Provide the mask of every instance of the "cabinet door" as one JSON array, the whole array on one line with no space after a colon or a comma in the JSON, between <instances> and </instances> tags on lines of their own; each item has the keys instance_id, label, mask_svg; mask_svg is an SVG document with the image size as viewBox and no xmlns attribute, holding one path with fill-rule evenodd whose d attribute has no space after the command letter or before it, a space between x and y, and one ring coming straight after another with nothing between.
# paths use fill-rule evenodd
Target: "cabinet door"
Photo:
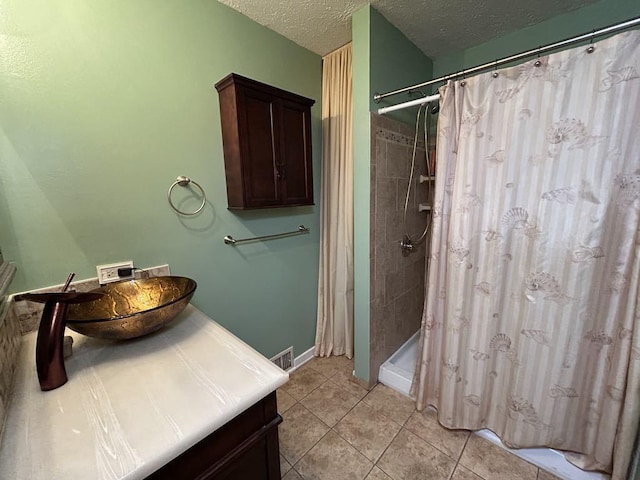
<instances>
[{"instance_id":1,"label":"cabinet door","mask_svg":"<svg viewBox=\"0 0 640 480\"><path fill-rule=\"evenodd\" d=\"M310 108L301 104L283 100L281 104L280 125L280 131L282 132L278 170L280 174L282 197L282 204L294 205L313 204L313 196L311 151Z\"/></svg>"},{"instance_id":2,"label":"cabinet door","mask_svg":"<svg viewBox=\"0 0 640 480\"><path fill-rule=\"evenodd\" d=\"M246 209L313 204L313 192L311 146L311 125L310 110L315 101L232 73L216 84L220 99L221 124L222 128L228 203L229 209Z\"/></svg>"},{"instance_id":3,"label":"cabinet door","mask_svg":"<svg viewBox=\"0 0 640 480\"><path fill-rule=\"evenodd\" d=\"M281 204L281 197L279 177L276 161L279 156L280 144L279 140L280 136L278 121L278 106L273 97L260 92L242 88L240 102L245 107L238 110L243 117L241 124L242 171L246 207L255 207Z\"/></svg>"},{"instance_id":4,"label":"cabinet door","mask_svg":"<svg viewBox=\"0 0 640 480\"><path fill-rule=\"evenodd\" d=\"M277 427L283 420L277 412L276 392L272 392L229 422L150 475L144 480L277 480L281 478Z\"/></svg>"}]
</instances>

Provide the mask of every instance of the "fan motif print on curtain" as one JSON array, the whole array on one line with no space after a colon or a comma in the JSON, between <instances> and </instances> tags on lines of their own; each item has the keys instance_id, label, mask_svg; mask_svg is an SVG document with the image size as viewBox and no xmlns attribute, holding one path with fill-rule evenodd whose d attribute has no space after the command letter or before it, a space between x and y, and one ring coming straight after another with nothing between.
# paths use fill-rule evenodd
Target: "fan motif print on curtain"
<instances>
[{"instance_id":1,"label":"fan motif print on curtain","mask_svg":"<svg viewBox=\"0 0 640 480\"><path fill-rule=\"evenodd\" d=\"M630 460L640 412L640 227L640 32L634 30L596 43L592 54L583 46L515 66L442 86L437 145L437 174L429 275L416 372L412 389L419 407L436 406L440 423L449 428L492 429L506 445L514 448L547 446L567 451L567 457L582 468L612 472L612 479L623 479Z\"/></svg>"}]
</instances>

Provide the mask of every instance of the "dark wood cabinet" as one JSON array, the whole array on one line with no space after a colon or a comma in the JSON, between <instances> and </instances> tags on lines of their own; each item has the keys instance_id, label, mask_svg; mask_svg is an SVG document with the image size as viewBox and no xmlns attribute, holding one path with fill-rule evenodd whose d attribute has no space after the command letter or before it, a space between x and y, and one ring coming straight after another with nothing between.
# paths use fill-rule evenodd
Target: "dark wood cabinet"
<instances>
[{"instance_id":1,"label":"dark wood cabinet","mask_svg":"<svg viewBox=\"0 0 640 480\"><path fill-rule=\"evenodd\" d=\"M228 209L247 209L307 205L313 205L313 190L311 150L311 121L310 108L316 101L231 73L215 85L219 96L228 203Z\"/></svg>"},{"instance_id":2,"label":"dark wood cabinet","mask_svg":"<svg viewBox=\"0 0 640 480\"><path fill-rule=\"evenodd\" d=\"M280 480L281 476L277 427L283 420L277 412L276 393L273 392L222 427L152 474L145 480Z\"/></svg>"}]
</instances>

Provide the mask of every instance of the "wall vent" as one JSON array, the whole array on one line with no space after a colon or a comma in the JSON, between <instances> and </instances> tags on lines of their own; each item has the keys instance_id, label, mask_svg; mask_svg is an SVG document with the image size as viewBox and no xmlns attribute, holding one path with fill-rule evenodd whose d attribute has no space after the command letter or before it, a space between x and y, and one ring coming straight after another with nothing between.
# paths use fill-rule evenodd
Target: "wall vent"
<instances>
[{"instance_id":1,"label":"wall vent","mask_svg":"<svg viewBox=\"0 0 640 480\"><path fill-rule=\"evenodd\" d=\"M270 359L272 362L283 370L288 371L293 367L293 347L290 347L276 355Z\"/></svg>"}]
</instances>

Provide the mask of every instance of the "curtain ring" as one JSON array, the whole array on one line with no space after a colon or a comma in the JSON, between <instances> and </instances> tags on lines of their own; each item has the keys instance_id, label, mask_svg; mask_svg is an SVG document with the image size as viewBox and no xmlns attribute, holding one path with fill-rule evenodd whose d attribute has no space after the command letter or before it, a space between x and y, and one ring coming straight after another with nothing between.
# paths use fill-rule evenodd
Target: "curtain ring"
<instances>
[{"instance_id":1,"label":"curtain ring","mask_svg":"<svg viewBox=\"0 0 640 480\"><path fill-rule=\"evenodd\" d=\"M537 52L537 59L534 63L535 68L536 67L540 67L542 64L541 60L540 59L540 52L541 48L539 45Z\"/></svg>"},{"instance_id":2,"label":"curtain ring","mask_svg":"<svg viewBox=\"0 0 640 480\"><path fill-rule=\"evenodd\" d=\"M491 77L496 78L500 75L499 74L497 70L498 64L498 60L496 60L495 62L494 69L494 70Z\"/></svg>"},{"instance_id":3,"label":"curtain ring","mask_svg":"<svg viewBox=\"0 0 640 480\"><path fill-rule=\"evenodd\" d=\"M192 180L188 177L182 175L177 177L176 181L169 187L167 194L167 198L170 205L173 210L177 213L181 215L188 216L192 216L198 214L204 207L206 203L206 195L202 187L196 182ZM177 185L184 187L190 184L191 182L200 190L202 197L202 202L200 206L193 212L184 212L178 209L173 203L171 199L172 189Z\"/></svg>"},{"instance_id":4,"label":"curtain ring","mask_svg":"<svg viewBox=\"0 0 640 480\"><path fill-rule=\"evenodd\" d=\"M466 83L465 71L464 68L461 72L462 80L460 82L460 86L463 87L467 84Z\"/></svg>"}]
</instances>

